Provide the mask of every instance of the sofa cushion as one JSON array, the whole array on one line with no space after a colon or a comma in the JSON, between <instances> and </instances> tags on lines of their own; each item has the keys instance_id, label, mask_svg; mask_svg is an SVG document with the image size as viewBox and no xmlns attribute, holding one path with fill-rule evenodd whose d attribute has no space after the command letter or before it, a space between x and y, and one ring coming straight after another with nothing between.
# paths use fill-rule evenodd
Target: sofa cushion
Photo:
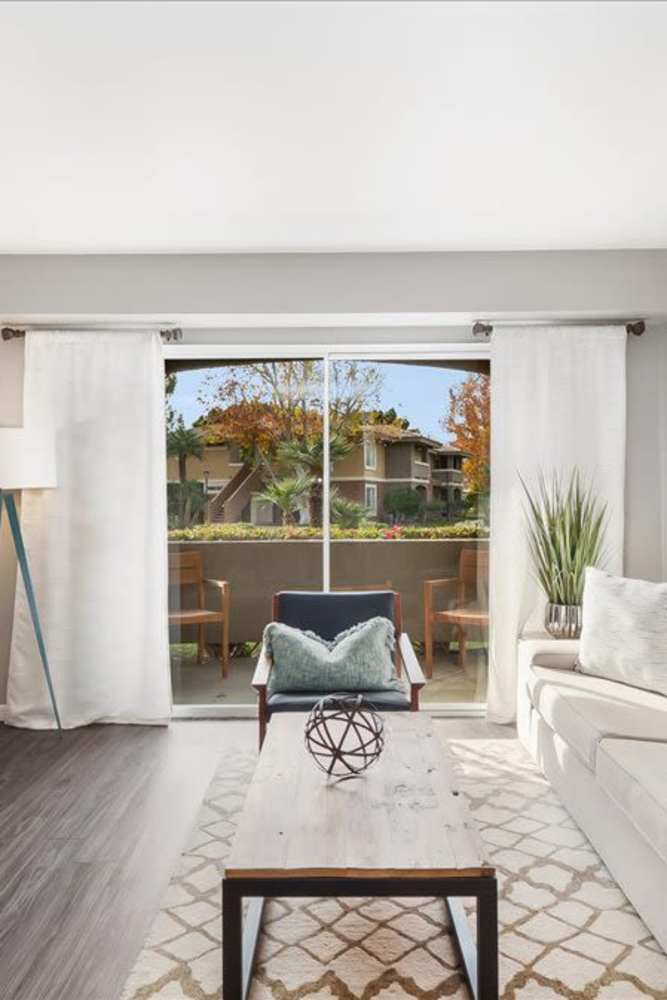
<instances>
[{"instance_id":1,"label":"sofa cushion","mask_svg":"<svg viewBox=\"0 0 667 1000\"><path fill-rule=\"evenodd\" d=\"M667 742L652 742L641 740L604 739L599 745L596 764L596 776L600 785L623 811L656 852L667 862Z\"/></svg>"},{"instance_id":2,"label":"sofa cushion","mask_svg":"<svg viewBox=\"0 0 667 1000\"><path fill-rule=\"evenodd\" d=\"M583 627L580 641L578 669L585 673L622 682L667 696L667 583L657 583L614 576L598 569L587 567L583 597Z\"/></svg>"},{"instance_id":3,"label":"sofa cushion","mask_svg":"<svg viewBox=\"0 0 667 1000\"><path fill-rule=\"evenodd\" d=\"M318 690L322 693L341 691L392 690L399 684L391 654L395 647L394 624L384 617L376 617L355 625L328 641L312 631L306 631L275 621L265 627L263 640L265 650L274 663L269 678L269 693L304 692Z\"/></svg>"},{"instance_id":4,"label":"sofa cushion","mask_svg":"<svg viewBox=\"0 0 667 1000\"><path fill-rule=\"evenodd\" d=\"M267 700L267 706L269 714L284 712L309 712L323 696L321 692L307 692L277 693L269 696ZM401 690L360 692L372 707L382 712L387 711L406 711L410 709L410 697L406 690Z\"/></svg>"},{"instance_id":5,"label":"sofa cushion","mask_svg":"<svg viewBox=\"0 0 667 1000\"><path fill-rule=\"evenodd\" d=\"M616 682L567 670L558 670L532 664L528 671L527 683L531 702L548 725L568 743L590 770L594 771L598 743L607 737L646 739L667 742L667 697Z\"/></svg>"}]
</instances>

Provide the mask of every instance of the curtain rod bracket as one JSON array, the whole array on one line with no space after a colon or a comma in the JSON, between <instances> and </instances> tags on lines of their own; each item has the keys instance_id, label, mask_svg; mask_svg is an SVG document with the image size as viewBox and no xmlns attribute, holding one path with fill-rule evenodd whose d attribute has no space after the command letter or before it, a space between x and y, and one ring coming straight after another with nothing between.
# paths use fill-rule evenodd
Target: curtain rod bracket
<instances>
[{"instance_id":1,"label":"curtain rod bracket","mask_svg":"<svg viewBox=\"0 0 667 1000\"><path fill-rule=\"evenodd\" d=\"M641 336L645 331L646 325L644 320L637 320L639 321L630 322L626 324L626 332L628 335Z\"/></svg>"},{"instance_id":2,"label":"curtain rod bracket","mask_svg":"<svg viewBox=\"0 0 667 1000\"><path fill-rule=\"evenodd\" d=\"M493 325L477 320L474 324L472 330L474 336L483 336L489 338L493 330Z\"/></svg>"},{"instance_id":3,"label":"curtain rod bracket","mask_svg":"<svg viewBox=\"0 0 667 1000\"><path fill-rule=\"evenodd\" d=\"M18 329L10 327L3 327L1 331L2 339L6 341L17 338L23 338L25 335L25 330Z\"/></svg>"},{"instance_id":4,"label":"curtain rod bracket","mask_svg":"<svg viewBox=\"0 0 667 1000\"><path fill-rule=\"evenodd\" d=\"M179 327L166 329L160 331L161 336L166 343L171 343L183 341L183 330Z\"/></svg>"}]
</instances>

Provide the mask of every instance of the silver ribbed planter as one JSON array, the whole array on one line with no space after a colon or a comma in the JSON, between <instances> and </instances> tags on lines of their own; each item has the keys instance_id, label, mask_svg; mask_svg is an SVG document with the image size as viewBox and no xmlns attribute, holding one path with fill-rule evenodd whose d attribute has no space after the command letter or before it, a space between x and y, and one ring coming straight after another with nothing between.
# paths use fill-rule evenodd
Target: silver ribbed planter
<instances>
[{"instance_id":1,"label":"silver ribbed planter","mask_svg":"<svg viewBox=\"0 0 667 1000\"><path fill-rule=\"evenodd\" d=\"M582 608L578 605L572 606L547 603L545 611L545 628L552 637L559 639L575 639L580 637L582 626Z\"/></svg>"}]
</instances>

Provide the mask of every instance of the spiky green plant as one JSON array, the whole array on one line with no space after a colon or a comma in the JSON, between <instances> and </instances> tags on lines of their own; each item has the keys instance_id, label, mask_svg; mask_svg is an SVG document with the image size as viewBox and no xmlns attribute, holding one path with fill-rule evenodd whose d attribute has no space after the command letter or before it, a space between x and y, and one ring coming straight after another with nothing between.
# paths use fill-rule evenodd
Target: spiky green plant
<instances>
[{"instance_id":1,"label":"spiky green plant","mask_svg":"<svg viewBox=\"0 0 667 1000\"><path fill-rule=\"evenodd\" d=\"M299 509L304 498L312 488L315 481L313 477L300 473L295 475L276 480L265 486L264 490L259 494L259 498L275 504L281 511L283 525L287 526L296 524L296 514Z\"/></svg>"},{"instance_id":2,"label":"spiky green plant","mask_svg":"<svg viewBox=\"0 0 667 1000\"><path fill-rule=\"evenodd\" d=\"M565 485L557 473L546 476L540 472L536 492L532 494L521 476L521 481L528 503L527 516L529 546L535 574L549 601L554 604L567 605L582 605L585 567L599 565L603 557L603 545L607 514L607 504L596 498L591 484L585 484L579 471L575 467Z\"/></svg>"},{"instance_id":3,"label":"spiky green plant","mask_svg":"<svg viewBox=\"0 0 667 1000\"><path fill-rule=\"evenodd\" d=\"M331 498L330 505L332 521L343 529L349 529L358 528L366 516L367 512L364 506L346 497L334 492Z\"/></svg>"}]
</instances>

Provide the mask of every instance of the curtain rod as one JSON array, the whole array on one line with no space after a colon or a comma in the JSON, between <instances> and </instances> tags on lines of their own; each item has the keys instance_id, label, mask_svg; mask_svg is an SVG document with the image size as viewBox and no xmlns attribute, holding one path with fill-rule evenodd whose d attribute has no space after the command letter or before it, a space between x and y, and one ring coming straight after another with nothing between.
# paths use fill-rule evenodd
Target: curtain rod
<instances>
[{"instance_id":1,"label":"curtain rod","mask_svg":"<svg viewBox=\"0 0 667 1000\"><path fill-rule=\"evenodd\" d=\"M160 335L166 343L173 343L182 341L183 337L183 330L179 327L160 329ZM25 337L26 330L6 326L1 328L0 333L4 341ZM122 326L122 324L116 327L111 326L102 328L97 328L98 331L118 329L126 331L131 330L143 330L147 327L127 326ZM93 328L90 332L96 332ZM69 329L77 329L75 328L66 328Z\"/></svg>"},{"instance_id":2,"label":"curtain rod","mask_svg":"<svg viewBox=\"0 0 667 1000\"><path fill-rule=\"evenodd\" d=\"M473 335L490 337L495 327L523 325L540 326L584 326L593 325L624 326L628 335L640 336L646 331L646 325L644 319L630 321L622 320L613 320L605 321L599 320L591 321L573 320L555 321L551 320L527 321L501 321L494 323L479 320L474 323L472 329Z\"/></svg>"}]
</instances>

